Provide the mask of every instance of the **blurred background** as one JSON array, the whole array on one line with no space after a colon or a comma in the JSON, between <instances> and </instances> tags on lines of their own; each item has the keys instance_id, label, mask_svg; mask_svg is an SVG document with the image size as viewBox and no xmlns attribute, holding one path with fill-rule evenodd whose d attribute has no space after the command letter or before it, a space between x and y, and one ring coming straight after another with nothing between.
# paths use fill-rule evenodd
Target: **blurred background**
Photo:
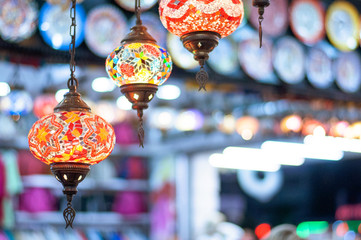
<instances>
[{"instance_id":1,"label":"blurred background","mask_svg":"<svg viewBox=\"0 0 361 240\"><path fill-rule=\"evenodd\" d=\"M132 0L83 0L77 6L76 75L80 83L80 92L93 111L114 125L117 139L116 148L107 160L92 168L90 175L79 186L79 191L73 201L77 214L74 224L75 230L64 230L62 211L66 205L61 186L51 174L48 166L33 157L28 149L27 134L35 120L49 113L62 98L69 75L69 15L67 1L15 0L0 0L0 239L92 239L171 240L224 239L228 240L265 239L273 227L286 223L296 225L299 237L311 239L354 240L361 238L361 96L360 21L361 1L273 0L265 12L263 48L259 49L257 10L251 6L251 0L244 0L245 16L241 25L233 34L221 40L218 47L211 53L206 68L210 76L206 91L199 92L194 76L199 67L177 37L168 33L159 20L157 0L143 0L142 20L159 44L170 52L174 63L173 72L167 83L160 87L156 97L145 112L145 149L138 148L136 112L131 111L131 105L107 75L104 64L107 56L120 42L135 22Z\"/></svg>"}]
</instances>

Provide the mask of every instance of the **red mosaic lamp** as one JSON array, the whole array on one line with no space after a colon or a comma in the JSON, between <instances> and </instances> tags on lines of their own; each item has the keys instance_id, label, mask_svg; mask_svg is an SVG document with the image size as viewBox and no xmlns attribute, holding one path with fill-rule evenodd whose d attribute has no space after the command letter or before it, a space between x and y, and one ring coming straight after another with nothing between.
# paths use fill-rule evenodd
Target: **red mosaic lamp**
<instances>
[{"instance_id":1,"label":"red mosaic lamp","mask_svg":"<svg viewBox=\"0 0 361 240\"><path fill-rule=\"evenodd\" d=\"M193 54L195 59L199 62L201 69L197 74L196 78L200 88L205 90L205 85L208 80L208 75L204 68L205 61L209 58L209 53L217 46L220 39L229 35L237 29L243 19L244 13L244 9L242 0L160 0L159 7L160 18L165 28L172 33L180 37L185 48Z\"/></svg>"},{"instance_id":2,"label":"red mosaic lamp","mask_svg":"<svg viewBox=\"0 0 361 240\"><path fill-rule=\"evenodd\" d=\"M106 70L109 76L121 90L121 91L132 104L132 108L136 110L139 118L140 124L138 130L139 144L143 147L144 136L143 121L143 110L148 108L148 104L154 97L158 89L158 86L163 84L167 80L171 73L172 69L172 61L168 52L164 49L156 44L156 40L147 32L147 28L143 26L140 17L140 0L136 0L135 5L137 21L135 26L131 28L131 32L121 41L121 45L112 52L108 57L106 61Z\"/></svg>"},{"instance_id":3,"label":"red mosaic lamp","mask_svg":"<svg viewBox=\"0 0 361 240\"><path fill-rule=\"evenodd\" d=\"M71 204L73 196L77 193L77 187L80 182L84 180L90 169L90 165L96 164L108 157L114 148L115 140L115 135L112 126L99 116L92 114L87 104L82 100L80 95L77 91L78 85L78 81L75 77L75 28L76 24L75 19L75 0L72 0L71 14L72 22L70 29L72 40L70 45L71 59L70 64L71 76L68 82L69 92L64 95L64 99L54 108L54 113L44 116L34 124L29 133L28 138L30 150L34 156L43 162L51 166L51 170L57 179L64 187L63 192L67 197L68 205L63 213L66 224L66 228L72 225L76 214Z\"/></svg>"}]
</instances>

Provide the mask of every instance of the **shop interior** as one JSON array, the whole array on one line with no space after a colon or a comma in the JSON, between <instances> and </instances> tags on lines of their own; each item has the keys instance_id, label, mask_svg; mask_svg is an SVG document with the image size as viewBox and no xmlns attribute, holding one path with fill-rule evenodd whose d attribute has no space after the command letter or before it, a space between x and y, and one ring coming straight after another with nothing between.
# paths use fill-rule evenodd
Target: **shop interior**
<instances>
[{"instance_id":1,"label":"shop interior","mask_svg":"<svg viewBox=\"0 0 361 240\"><path fill-rule=\"evenodd\" d=\"M292 225L299 238L313 240L361 240L361 141L361 76L360 29L361 0L270 0L270 5L264 8L261 41L259 27L259 11L250 0L141 0L138 12L143 25L161 48L167 50L170 56L162 57L164 74L158 77L158 91L150 96L140 121L139 112L130 101L122 82L110 71L122 71L117 54L125 49L123 40L137 22L134 0L77 0L75 15L69 15L72 0L0 0L0 240L12 239L51 240L65 239L118 240L266 240L274 227L286 224ZM78 92L92 111L112 126L96 135L107 139L109 158L91 166L89 174L77 187L78 192L72 197L72 208L77 211L71 227L66 227L63 211L69 209L69 200L63 193L63 185L53 175L53 169L43 153L41 162L34 154L53 140L44 136L41 142L31 140L37 124L48 117L74 84L71 72L75 73ZM220 38L203 67L182 44L183 36L173 35L169 29L176 24L186 27L165 14L177 14L196 7L200 7L194 18L194 27L207 25L203 11L219 7L215 19L220 15L222 25L212 25ZM231 17L239 22L226 37L227 12L236 13L239 9L241 15ZM141 55L137 67L149 61L149 57ZM76 20L76 31L71 31L72 18Z\"/></svg>"}]
</instances>

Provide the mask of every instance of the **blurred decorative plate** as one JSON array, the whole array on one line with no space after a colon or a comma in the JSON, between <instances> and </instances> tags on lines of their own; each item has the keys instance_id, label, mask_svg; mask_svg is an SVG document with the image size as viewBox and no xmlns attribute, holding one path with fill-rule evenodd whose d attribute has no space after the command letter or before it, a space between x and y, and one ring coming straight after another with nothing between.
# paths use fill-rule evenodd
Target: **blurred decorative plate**
<instances>
[{"instance_id":1,"label":"blurred decorative plate","mask_svg":"<svg viewBox=\"0 0 361 240\"><path fill-rule=\"evenodd\" d=\"M268 35L273 36L279 36L286 32L288 25L288 5L287 0L271 0L270 6L265 9L264 17L264 21L262 22L263 32ZM258 29L259 24L258 19L258 11L256 7L251 7L250 21L253 26Z\"/></svg>"},{"instance_id":2,"label":"blurred decorative plate","mask_svg":"<svg viewBox=\"0 0 361 240\"><path fill-rule=\"evenodd\" d=\"M301 44L295 39L291 37L283 37L278 40L273 50L273 65L276 71L280 78L285 82L289 84L295 84L300 83L304 79L305 73L305 55L304 50Z\"/></svg>"},{"instance_id":3,"label":"blurred decorative plate","mask_svg":"<svg viewBox=\"0 0 361 240\"><path fill-rule=\"evenodd\" d=\"M301 41L307 44L314 44L324 38L325 34L325 24L324 20L325 16L325 12L323 7L320 1L310 0L293 0L293 1L290 7L290 24L292 31L297 38Z\"/></svg>"},{"instance_id":4,"label":"blurred decorative plate","mask_svg":"<svg viewBox=\"0 0 361 240\"><path fill-rule=\"evenodd\" d=\"M0 36L5 40L11 42L19 42L30 37L34 33L36 28L37 22L38 13L37 6L34 1L24 0L16 0L18 1L10 0L2 0L0 3Z\"/></svg>"},{"instance_id":5,"label":"blurred decorative plate","mask_svg":"<svg viewBox=\"0 0 361 240\"><path fill-rule=\"evenodd\" d=\"M312 47L309 51L307 58L306 65L306 69L307 77L309 81L315 88L324 89L330 87L332 84L334 79L333 77L332 62L331 58L327 54L327 53L320 48L316 47Z\"/></svg>"},{"instance_id":6,"label":"blurred decorative plate","mask_svg":"<svg viewBox=\"0 0 361 240\"><path fill-rule=\"evenodd\" d=\"M344 1L336 1L331 4L327 11L326 18L326 29L327 35L331 43L336 47L342 51L350 51L355 49L358 45L359 33L360 29L359 14L357 10L351 3Z\"/></svg>"},{"instance_id":7,"label":"blurred decorative plate","mask_svg":"<svg viewBox=\"0 0 361 240\"><path fill-rule=\"evenodd\" d=\"M94 8L88 13L85 29L85 39L86 43L91 51L95 54L101 57L106 57L119 45L121 41L125 36L128 31L126 18L122 12L117 8L109 4L105 4Z\"/></svg>"},{"instance_id":8,"label":"blurred decorative plate","mask_svg":"<svg viewBox=\"0 0 361 240\"><path fill-rule=\"evenodd\" d=\"M158 15L148 12L146 12L141 14L141 19L144 26L146 26L148 31L157 42L158 46L164 47L166 46L167 36L167 31L163 26ZM129 29L135 25L136 24L136 20L135 16L130 19L129 24Z\"/></svg>"},{"instance_id":9,"label":"blurred decorative plate","mask_svg":"<svg viewBox=\"0 0 361 240\"><path fill-rule=\"evenodd\" d=\"M235 51L236 47L234 42L228 38L223 38L219 43L217 47L213 50L207 62L212 69L220 74L226 75L230 75L231 74L236 73L239 68L239 65L237 57L237 52Z\"/></svg>"},{"instance_id":10,"label":"blurred decorative plate","mask_svg":"<svg viewBox=\"0 0 361 240\"><path fill-rule=\"evenodd\" d=\"M133 11L134 13L135 5L135 1L125 0L115 0L118 5L123 8L129 11ZM143 11L145 11L149 9L154 6L157 2L157 0L141 0L140 3L142 12Z\"/></svg>"},{"instance_id":11,"label":"blurred decorative plate","mask_svg":"<svg viewBox=\"0 0 361 240\"><path fill-rule=\"evenodd\" d=\"M179 37L170 33L168 33L167 40L167 49L169 52L171 56L174 63L179 67L183 69L189 70L193 70L198 67L198 62L194 60L192 53L191 53L183 47L183 45Z\"/></svg>"},{"instance_id":12,"label":"blurred decorative plate","mask_svg":"<svg viewBox=\"0 0 361 240\"><path fill-rule=\"evenodd\" d=\"M339 88L343 91L347 93L353 93L357 92L360 88L361 80L361 72L360 68L361 64L360 56L355 52L351 52L347 53L342 53L336 61L335 64L336 78L336 82Z\"/></svg>"},{"instance_id":13,"label":"blurred decorative plate","mask_svg":"<svg viewBox=\"0 0 361 240\"><path fill-rule=\"evenodd\" d=\"M45 2L40 11L39 21L39 25L40 33L45 42L50 46L55 49L64 51L68 51L71 38L69 34L71 22L69 10L63 11L62 10L60 5L51 5ZM86 17L85 11L83 7L79 4L77 4L76 9L76 21L77 25L76 30L76 40L75 47L79 46L83 42L85 33L84 32Z\"/></svg>"},{"instance_id":14,"label":"blurred decorative plate","mask_svg":"<svg viewBox=\"0 0 361 240\"><path fill-rule=\"evenodd\" d=\"M263 45L261 49L259 46L259 41L258 37L254 37L243 41L239 44L238 53L239 60L242 68L246 73L248 75L252 78L259 81L263 82L270 78L273 73L272 62L272 48L271 41L265 37L263 40Z\"/></svg>"}]
</instances>

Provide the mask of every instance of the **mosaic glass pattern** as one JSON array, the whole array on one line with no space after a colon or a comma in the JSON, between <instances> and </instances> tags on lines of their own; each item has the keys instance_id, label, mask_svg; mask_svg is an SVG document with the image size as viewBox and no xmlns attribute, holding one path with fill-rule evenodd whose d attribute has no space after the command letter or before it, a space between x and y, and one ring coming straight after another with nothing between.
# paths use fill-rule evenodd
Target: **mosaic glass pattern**
<instances>
[{"instance_id":1,"label":"mosaic glass pattern","mask_svg":"<svg viewBox=\"0 0 361 240\"><path fill-rule=\"evenodd\" d=\"M45 163L48 164L59 162L74 162L90 164L92 165L98 163L108 157L114 147L115 141L115 135L112 126L100 117L88 112L82 112L72 111L70 112L65 111L55 113L45 116L34 124L29 133L28 137L30 149L33 155Z\"/></svg>"},{"instance_id":2,"label":"mosaic glass pattern","mask_svg":"<svg viewBox=\"0 0 361 240\"><path fill-rule=\"evenodd\" d=\"M166 81L170 75L172 70L172 61L170 56L166 50L155 44L145 43L133 43L131 44L125 44L115 49L108 57L106 61L106 69L110 78L114 80L117 85L120 86L127 84L146 83L160 85Z\"/></svg>"},{"instance_id":3,"label":"mosaic glass pattern","mask_svg":"<svg viewBox=\"0 0 361 240\"><path fill-rule=\"evenodd\" d=\"M240 0L161 0L159 10L160 14L160 18L164 26L172 33L176 35L181 36L187 33L199 31L205 31L218 32L223 38L234 32L243 20L244 10L243 2Z\"/></svg>"}]
</instances>

